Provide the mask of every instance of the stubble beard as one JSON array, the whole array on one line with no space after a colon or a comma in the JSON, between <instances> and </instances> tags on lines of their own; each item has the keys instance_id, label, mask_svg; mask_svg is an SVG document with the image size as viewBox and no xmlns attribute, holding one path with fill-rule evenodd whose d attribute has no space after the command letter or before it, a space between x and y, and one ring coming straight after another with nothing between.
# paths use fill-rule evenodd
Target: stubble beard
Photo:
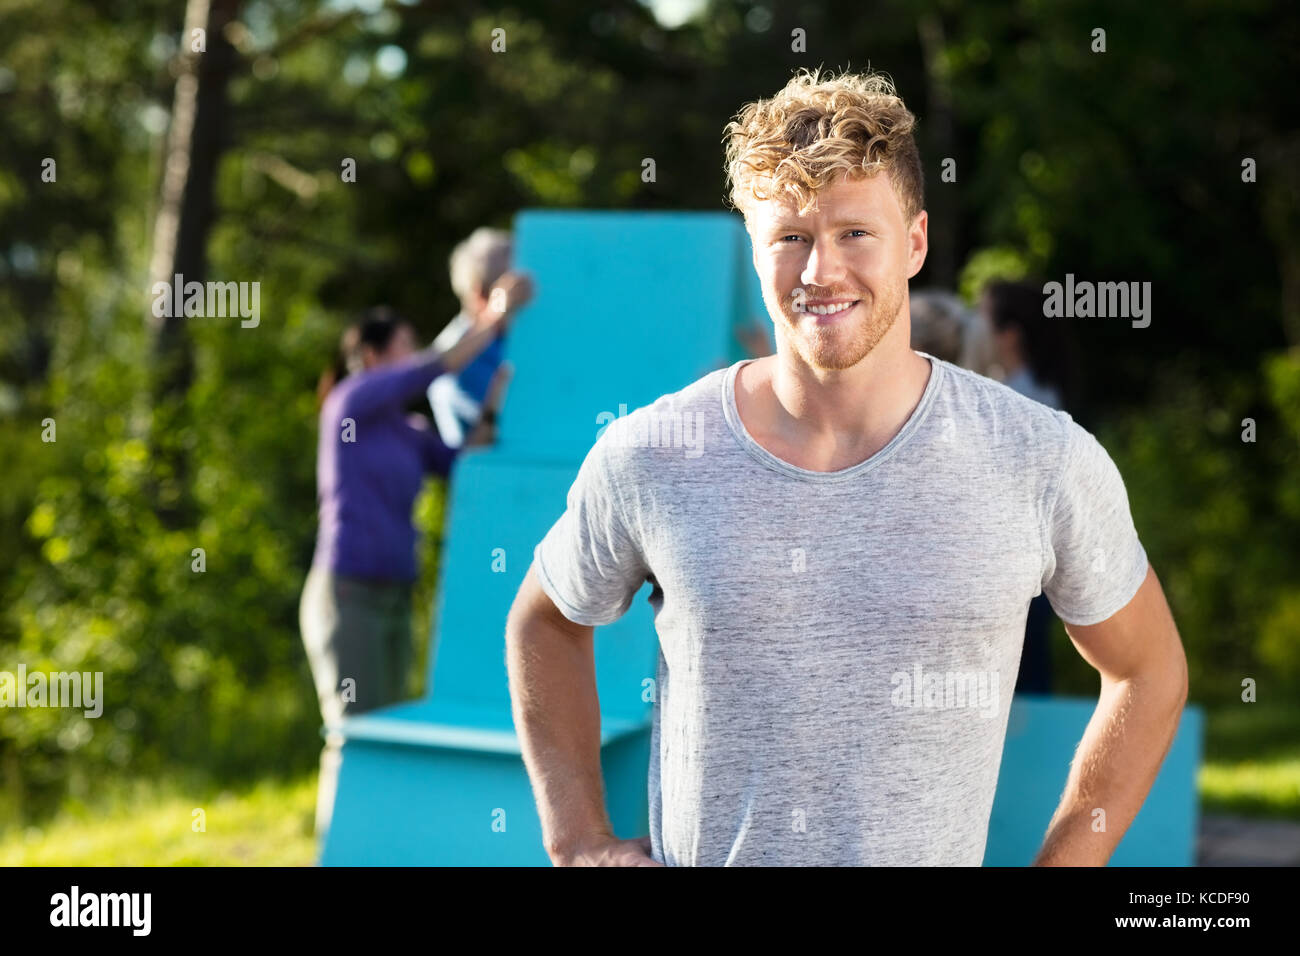
<instances>
[{"instance_id":1,"label":"stubble beard","mask_svg":"<svg viewBox=\"0 0 1300 956\"><path fill-rule=\"evenodd\" d=\"M806 318L806 314L795 311L786 301L782 316L786 326L787 340L803 362L812 368L829 371L849 369L861 362L880 342L894 325L901 310L905 285L890 288L882 300L863 297L854 311L863 314L856 317L851 328L836 324L819 326Z\"/></svg>"}]
</instances>

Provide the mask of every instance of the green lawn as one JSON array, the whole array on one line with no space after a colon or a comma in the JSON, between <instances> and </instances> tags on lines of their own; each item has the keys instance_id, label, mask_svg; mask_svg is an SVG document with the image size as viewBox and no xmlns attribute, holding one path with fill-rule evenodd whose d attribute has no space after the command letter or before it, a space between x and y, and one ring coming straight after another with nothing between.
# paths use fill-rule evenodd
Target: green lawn
<instances>
[{"instance_id":1,"label":"green lawn","mask_svg":"<svg viewBox=\"0 0 1300 956\"><path fill-rule=\"evenodd\" d=\"M113 792L98 799L95 807L70 800L53 819L39 827L11 827L0 834L0 865L143 866L171 866L314 865L315 855L313 830L317 776L292 781L265 780L243 791L187 790L181 785L134 782L117 784Z\"/></svg>"},{"instance_id":2,"label":"green lawn","mask_svg":"<svg viewBox=\"0 0 1300 956\"><path fill-rule=\"evenodd\" d=\"M59 865L88 866L137 865L276 865L305 866L315 864L313 829L316 774L292 781L268 779L246 789L227 791L199 784L122 781L101 790L94 802L68 801L57 815L40 826L11 827L0 832L0 866ZM1203 812L1300 819L1300 708L1236 705L1209 714L1204 763L1199 776ZM196 809L204 810L203 831L195 831Z\"/></svg>"},{"instance_id":3,"label":"green lawn","mask_svg":"<svg viewBox=\"0 0 1300 956\"><path fill-rule=\"evenodd\" d=\"M1300 820L1300 704L1245 703L1229 705L1207 713L1204 759L1198 779L1203 812L1208 812Z\"/></svg>"},{"instance_id":4,"label":"green lawn","mask_svg":"<svg viewBox=\"0 0 1300 956\"><path fill-rule=\"evenodd\" d=\"M1231 763L1214 762L1203 765L1198 778L1203 812L1300 820L1300 757L1287 760L1266 760Z\"/></svg>"}]
</instances>

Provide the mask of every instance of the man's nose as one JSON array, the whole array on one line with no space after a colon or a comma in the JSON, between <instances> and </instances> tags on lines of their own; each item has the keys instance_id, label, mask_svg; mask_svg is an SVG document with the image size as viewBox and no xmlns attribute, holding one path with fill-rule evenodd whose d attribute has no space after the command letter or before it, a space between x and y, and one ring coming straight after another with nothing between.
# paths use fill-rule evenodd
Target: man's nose
<instances>
[{"instance_id":1,"label":"man's nose","mask_svg":"<svg viewBox=\"0 0 1300 956\"><path fill-rule=\"evenodd\" d=\"M832 243L828 243L822 240L816 240L813 244L806 264L801 276L801 280L805 286L832 287L843 279L845 273L842 259Z\"/></svg>"}]
</instances>

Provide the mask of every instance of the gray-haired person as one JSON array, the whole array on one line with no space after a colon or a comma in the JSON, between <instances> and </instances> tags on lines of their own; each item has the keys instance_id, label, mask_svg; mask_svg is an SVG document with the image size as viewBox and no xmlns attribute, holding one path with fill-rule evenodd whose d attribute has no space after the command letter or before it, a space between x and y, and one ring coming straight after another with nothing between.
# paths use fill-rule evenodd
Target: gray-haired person
<instances>
[{"instance_id":1,"label":"gray-haired person","mask_svg":"<svg viewBox=\"0 0 1300 956\"><path fill-rule=\"evenodd\" d=\"M460 311L434 340L434 348L449 349L476 326L491 309L490 295L494 284L510 270L513 248L510 233L482 226L455 247L449 258L451 285L461 304ZM427 394L439 434L448 447L458 448L478 423L484 412L484 400L504 359L505 337L501 335L488 345L478 357L457 373L441 375L430 384ZM531 296L531 283L525 291Z\"/></svg>"},{"instance_id":2,"label":"gray-haired person","mask_svg":"<svg viewBox=\"0 0 1300 956\"><path fill-rule=\"evenodd\" d=\"M911 343L913 348L988 377L995 369L996 357L988 324L978 312L967 306L957 294L942 289L926 289L911 293Z\"/></svg>"}]
</instances>

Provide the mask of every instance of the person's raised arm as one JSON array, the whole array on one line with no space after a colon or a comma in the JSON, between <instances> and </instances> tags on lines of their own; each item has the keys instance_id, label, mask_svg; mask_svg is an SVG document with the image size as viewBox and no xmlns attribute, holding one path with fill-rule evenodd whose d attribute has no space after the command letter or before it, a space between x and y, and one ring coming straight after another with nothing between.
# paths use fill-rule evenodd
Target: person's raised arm
<instances>
[{"instance_id":1,"label":"person's raised arm","mask_svg":"<svg viewBox=\"0 0 1300 956\"><path fill-rule=\"evenodd\" d=\"M533 284L528 275L509 271L496 281L488 298L488 305L482 314L476 317L475 325L453 346L440 356L442 365L447 372L457 372L474 360L497 337L505 332L512 317L533 297Z\"/></svg>"},{"instance_id":2,"label":"person's raised arm","mask_svg":"<svg viewBox=\"0 0 1300 956\"><path fill-rule=\"evenodd\" d=\"M481 354L486 347L506 330L515 313L532 298L532 282L525 274L507 272L494 286L488 307L477 320L473 328L454 345L445 351L430 346L409 359L391 366L373 369L361 376L347 394L342 415L360 418L380 408L403 404L423 392L435 378L445 373L457 373Z\"/></svg>"},{"instance_id":3,"label":"person's raised arm","mask_svg":"<svg viewBox=\"0 0 1300 956\"><path fill-rule=\"evenodd\" d=\"M508 618L506 636L508 673L514 720L539 812L546 851L556 866L662 866L650 857L649 837L622 841L614 836L605 805L600 757L600 714L594 663L594 628L569 622L543 590L532 565L527 572Z\"/></svg>"},{"instance_id":4,"label":"person's raised arm","mask_svg":"<svg viewBox=\"0 0 1300 956\"><path fill-rule=\"evenodd\" d=\"M392 407L400 407L421 393L443 370L441 355L431 350L425 350L403 361L370 369L356 376L355 381L344 390L340 412L342 416L361 419L379 410Z\"/></svg>"}]
</instances>

